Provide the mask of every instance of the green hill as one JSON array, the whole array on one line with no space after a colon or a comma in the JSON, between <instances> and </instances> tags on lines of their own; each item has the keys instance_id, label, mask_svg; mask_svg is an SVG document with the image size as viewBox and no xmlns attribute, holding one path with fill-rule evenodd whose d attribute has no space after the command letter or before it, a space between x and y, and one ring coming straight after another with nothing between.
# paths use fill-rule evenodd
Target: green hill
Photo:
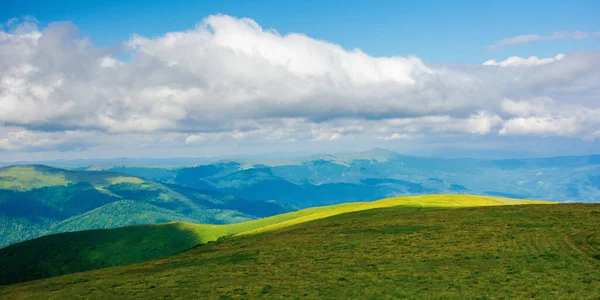
<instances>
[{"instance_id":1,"label":"green hill","mask_svg":"<svg viewBox=\"0 0 600 300\"><path fill-rule=\"evenodd\" d=\"M194 222L194 218L190 218L167 209L131 200L121 200L103 206L80 215L75 216L60 222L51 226L50 232L57 233L78 231L82 228L91 229L116 228L130 225L151 224L156 224L170 222L173 220L177 220L185 222Z\"/></svg>"},{"instance_id":2,"label":"green hill","mask_svg":"<svg viewBox=\"0 0 600 300\"><path fill-rule=\"evenodd\" d=\"M0 284L4 284L41 278L132 263L177 253L191 248L197 245L217 240L224 237L253 234L281 229L316 220L342 214L379 208L394 207L403 214L415 213L420 211L470 207L548 203L539 201L527 201L492 197L457 195L430 195L424 196L390 198L373 202L362 202L312 208L261 219L239 223L223 225L196 224L179 222L148 226L132 226L109 230L96 230L50 235L10 246L0 250L0 265L6 266L0 270ZM90 227L89 220L84 216L66 222L67 226L74 223L85 223ZM164 212L153 211L145 215L154 220ZM132 203L120 203L116 208L107 209L106 214L110 216L114 209L121 209L120 205L128 205Z\"/></svg>"},{"instance_id":3,"label":"green hill","mask_svg":"<svg viewBox=\"0 0 600 300\"><path fill-rule=\"evenodd\" d=\"M398 298L487 299L596 299L600 297L600 204L559 204L555 205L526 205L483 207L459 207L451 210L434 207L395 206L344 213L258 234L235 236L189 250L176 255L141 263L80 273L0 287L0 297L60 299L74 297L103 299L208 298L312 298L375 299ZM449 202L439 201L444 208Z\"/></svg>"},{"instance_id":4,"label":"green hill","mask_svg":"<svg viewBox=\"0 0 600 300\"><path fill-rule=\"evenodd\" d=\"M0 168L0 247L51 233L100 228L112 228L127 225L184 221L220 224L245 221L291 211L274 202L258 201L249 201L230 195L214 191L202 191L169 184L165 184L118 173L91 171L72 171L39 165L31 166L16 166Z\"/></svg>"}]
</instances>

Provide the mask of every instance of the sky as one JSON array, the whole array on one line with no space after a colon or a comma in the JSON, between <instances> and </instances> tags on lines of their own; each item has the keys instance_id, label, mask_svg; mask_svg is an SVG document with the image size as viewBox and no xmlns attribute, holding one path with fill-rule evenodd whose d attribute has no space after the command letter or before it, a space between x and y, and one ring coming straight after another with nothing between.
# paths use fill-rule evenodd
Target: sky
<instances>
[{"instance_id":1,"label":"sky","mask_svg":"<svg viewBox=\"0 0 600 300\"><path fill-rule=\"evenodd\" d=\"M484 152L517 156L582 155L600 153L600 20L600 1L166 1L1 1L0 9L0 161L126 157L193 157L280 153L302 153L355 151L381 147L405 153L441 156L471 156Z\"/></svg>"}]
</instances>

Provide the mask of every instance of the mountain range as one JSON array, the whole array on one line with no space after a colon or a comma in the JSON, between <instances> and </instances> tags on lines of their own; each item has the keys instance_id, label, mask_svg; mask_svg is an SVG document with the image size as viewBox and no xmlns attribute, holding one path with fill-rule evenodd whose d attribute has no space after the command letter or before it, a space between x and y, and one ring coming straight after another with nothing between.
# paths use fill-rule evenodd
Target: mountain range
<instances>
[{"instance_id":1,"label":"mountain range","mask_svg":"<svg viewBox=\"0 0 600 300\"><path fill-rule=\"evenodd\" d=\"M111 228L139 224L152 224L176 221L211 224L224 224L241 222L310 207L360 201L368 201L404 195L439 194L472 194L527 199L539 199L560 202L600 202L600 155L573 157L497 160L428 158L402 155L385 149L375 149L363 152L331 155L316 155L296 158L223 160L210 163L200 159L196 165L190 160L172 160L186 163L177 166L130 164L73 165L69 170L41 165L19 165L0 168L0 247L48 234L92 229Z\"/></svg>"},{"instance_id":2,"label":"mountain range","mask_svg":"<svg viewBox=\"0 0 600 300\"><path fill-rule=\"evenodd\" d=\"M194 166L170 167L136 166L119 165L102 168L87 167L91 169L119 172L194 188L222 191L250 200L274 200L301 208L355 201L373 200L392 196L438 193L463 193L529 199L541 199L560 202L600 202L600 155L544 158L492 160L476 159L449 159L408 156L384 149L374 149L366 152L332 155L316 155L307 157L275 159L243 159L222 161Z\"/></svg>"}]
</instances>

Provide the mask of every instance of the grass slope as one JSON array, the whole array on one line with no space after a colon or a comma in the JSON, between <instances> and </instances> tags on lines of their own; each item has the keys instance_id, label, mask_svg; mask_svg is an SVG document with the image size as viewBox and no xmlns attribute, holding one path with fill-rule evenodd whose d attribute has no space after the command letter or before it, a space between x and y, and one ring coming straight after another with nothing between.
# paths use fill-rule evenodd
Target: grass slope
<instances>
[{"instance_id":1,"label":"grass slope","mask_svg":"<svg viewBox=\"0 0 600 300\"><path fill-rule=\"evenodd\" d=\"M109 230L102 230L68 233L48 236L13 245L0 250L0 262L5 268L0 269L0 284L5 284L88 270L137 262L181 252L199 244L215 241L223 237L252 234L275 230L341 214L372 209L399 206L406 213L419 211L425 209L445 209L467 207L548 203L539 201L527 201L493 197L458 195L428 195L424 196L390 198L373 202L352 203L307 209L266 218L234 224L220 225L197 224L180 222L162 225L176 229L156 240L156 235L138 235L139 232L152 232L157 226L138 226ZM175 241L184 240L189 242L170 242L170 238Z\"/></svg>"},{"instance_id":2,"label":"grass slope","mask_svg":"<svg viewBox=\"0 0 600 300\"><path fill-rule=\"evenodd\" d=\"M125 264L135 261L147 260L191 248L200 242L194 229L184 223L168 223L166 224L122 227L123 228L72 232L41 237L24 243L17 244L1 250L2 254L0 260L4 266L1 272L3 281L11 279L41 278Z\"/></svg>"},{"instance_id":3,"label":"grass slope","mask_svg":"<svg viewBox=\"0 0 600 300\"><path fill-rule=\"evenodd\" d=\"M600 295L600 205L561 204L463 208L450 211L427 207L417 210L400 206L351 212L259 234L238 236L201 246L174 256L142 263L51 278L45 280L0 287L0 297L60 299L75 297L103 299L212 298L297 298L358 299L432 298L455 299L598 299Z\"/></svg>"}]
</instances>

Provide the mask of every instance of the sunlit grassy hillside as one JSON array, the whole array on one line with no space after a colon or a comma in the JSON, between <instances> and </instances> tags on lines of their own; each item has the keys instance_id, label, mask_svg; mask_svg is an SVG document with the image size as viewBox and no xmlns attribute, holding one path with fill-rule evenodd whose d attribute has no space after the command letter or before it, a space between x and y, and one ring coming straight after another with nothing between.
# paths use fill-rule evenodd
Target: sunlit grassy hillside
<instances>
[{"instance_id":1,"label":"sunlit grassy hillside","mask_svg":"<svg viewBox=\"0 0 600 300\"><path fill-rule=\"evenodd\" d=\"M144 181L139 178L116 173L91 172L71 171L39 165L27 165L25 166L12 166L0 168L0 189L8 189L25 191L43 187L62 186L84 182L92 184L95 187L100 188L120 183L128 183L139 184Z\"/></svg>"},{"instance_id":2,"label":"sunlit grassy hillside","mask_svg":"<svg viewBox=\"0 0 600 300\"><path fill-rule=\"evenodd\" d=\"M204 243L217 240L222 237L236 235L250 234L268 231L291 226L302 223L346 213L371 209L388 207L401 206L403 210L408 212L420 210L424 208L439 209L446 209L468 207L510 205L541 204L554 204L550 202L531 200L520 200L504 198L484 196L464 195L424 195L422 196L409 196L389 198L371 202L357 202L328 206L311 208L252 221L223 225L188 224L191 226L197 226L197 233L199 237Z\"/></svg>"},{"instance_id":3,"label":"sunlit grassy hillside","mask_svg":"<svg viewBox=\"0 0 600 300\"><path fill-rule=\"evenodd\" d=\"M268 220L278 220L267 225L254 228L242 231L244 234L262 232L290 226L297 224L327 217L344 213L379 208L398 206L406 207L407 210L419 210L425 208L445 209L467 207L510 205L537 204L550 204L551 202L528 200L520 200L487 196L459 195L451 194L453 195L431 195L399 197L392 198L371 202L350 203L331 206L314 208L272 217ZM254 224L260 222L260 220L243 223L241 224ZM233 227L240 224L232 224L227 227Z\"/></svg>"},{"instance_id":4,"label":"sunlit grassy hillside","mask_svg":"<svg viewBox=\"0 0 600 300\"><path fill-rule=\"evenodd\" d=\"M38 281L0 287L0 297L62 299L76 296L99 299L179 299L202 298L218 299L295 298L352 299L396 299L400 298L459 299L599 299L600 292L600 205L586 204L560 204L556 205L526 205L441 209L426 206L417 210L413 207L397 206L346 213L257 234L236 236L198 247L176 255L142 263L62 276Z\"/></svg>"},{"instance_id":5,"label":"sunlit grassy hillside","mask_svg":"<svg viewBox=\"0 0 600 300\"><path fill-rule=\"evenodd\" d=\"M397 207L397 211L408 214L427 209L432 210L486 206L539 204L548 202L507 199L503 198L462 195L427 195L423 196L390 198L373 202L364 202L312 208L261 219L239 223L223 225L212 225L178 222L152 226L139 226L127 227L110 230L98 230L52 235L13 245L0 250L0 264L7 267L0 270L0 283L10 283L106 267L126 264L177 253L188 249L196 245L215 241L221 238L237 235L247 235L279 229L341 214L378 208ZM154 232L161 228L160 234Z\"/></svg>"}]
</instances>

